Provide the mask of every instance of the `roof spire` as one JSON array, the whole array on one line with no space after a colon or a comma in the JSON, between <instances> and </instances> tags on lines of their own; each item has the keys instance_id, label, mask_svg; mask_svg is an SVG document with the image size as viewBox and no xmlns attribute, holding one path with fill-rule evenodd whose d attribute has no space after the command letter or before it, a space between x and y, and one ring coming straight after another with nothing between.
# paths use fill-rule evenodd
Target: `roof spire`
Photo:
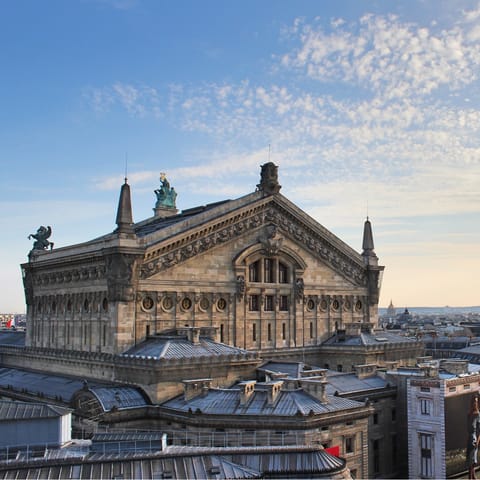
<instances>
[{"instance_id":1,"label":"roof spire","mask_svg":"<svg viewBox=\"0 0 480 480\"><path fill-rule=\"evenodd\" d=\"M116 222L117 228L114 233L119 233L132 234L134 233L131 201L130 188L127 182L127 178L125 176L125 182L121 188L117 212Z\"/></svg>"},{"instance_id":2,"label":"roof spire","mask_svg":"<svg viewBox=\"0 0 480 480\"><path fill-rule=\"evenodd\" d=\"M364 226L362 249L363 248L362 256L367 257L376 257L374 250L374 245L372 229L371 223L368 216L367 217Z\"/></svg>"}]
</instances>

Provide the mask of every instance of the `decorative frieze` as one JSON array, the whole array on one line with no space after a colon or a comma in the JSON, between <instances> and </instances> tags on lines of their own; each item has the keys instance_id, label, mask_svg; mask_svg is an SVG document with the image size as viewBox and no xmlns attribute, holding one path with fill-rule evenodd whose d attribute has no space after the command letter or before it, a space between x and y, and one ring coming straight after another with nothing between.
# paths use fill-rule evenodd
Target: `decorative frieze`
<instances>
[{"instance_id":1,"label":"decorative frieze","mask_svg":"<svg viewBox=\"0 0 480 480\"><path fill-rule=\"evenodd\" d=\"M140 269L140 278L145 279L189 259L214 247L243 235L246 231L250 231L264 225L270 226L267 235L259 239L265 251L273 255L281 247L283 240L280 231L300 243L315 255L320 257L335 270L358 285L365 286L367 281L365 268L353 260L349 256L332 245L329 240L300 221L298 217L291 214L277 204L273 203L259 206L216 224L211 224L204 228L164 246L157 250L148 253Z\"/></svg>"}]
</instances>

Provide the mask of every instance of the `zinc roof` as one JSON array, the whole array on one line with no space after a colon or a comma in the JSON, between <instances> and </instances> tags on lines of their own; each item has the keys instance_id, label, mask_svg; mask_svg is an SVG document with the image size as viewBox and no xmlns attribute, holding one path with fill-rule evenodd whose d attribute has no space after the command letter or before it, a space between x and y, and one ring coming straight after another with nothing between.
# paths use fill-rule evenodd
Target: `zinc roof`
<instances>
[{"instance_id":1,"label":"zinc roof","mask_svg":"<svg viewBox=\"0 0 480 480\"><path fill-rule=\"evenodd\" d=\"M125 352L124 356L142 357L158 359L176 359L197 357L201 357L243 355L252 355L252 353L242 349L217 342L205 337L200 337L199 343L193 343L185 338L179 337L162 337L158 337L150 338Z\"/></svg>"},{"instance_id":2,"label":"zinc roof","mask_svg":"<svg viewBox=\"0 0 480 480\"><path fill-rule=\"evenodd\" d=\"M418 341L418 340L393 333L386 330L381 332L369 333L363 332L357 335L346 335L344 340L340 341L337 335L334 335L325 341L323 345L331 345L340 346L344 345L349 346L365 346L370 345L414 343Z\"/></svg>"},{"instance_id":3,"label":"zinc roof","mask_svg":"<svg viewBox=\"0 0 480 480\"><path fill-rule=\"evenodd\" d=\"M347 409L352 409L360 407L362 403L345 398L330 396L327 402L322 402L301 389L295 390L281 390L273 404L269 404L267 390L262 388L258 383L248 402L244 405L240 405L240 393L238 388L224 389L210 389L206 395L200 395L189 400L185 400L183 394L162 404L162 407L185 412L199 410L202 414L217 415L282 416L290 417L299 414L305 415L314 414L320 414Z\"/></svg>"},{"instance_id":4,"label":"zinc roof","mask_svg":"<svg viewBox=\"0 0 480 480\"><path fill-rule=\"evenodd\" d=\"M84 379L76 377L70 377L10 368L0 368L0 387L20 391L31 394L62 401L66 403L70 402L74 394L85 386ZM148 403L139 390L133 387L126 387L108 384L89 380L88 385L93 394L96 395L102 405L106 407L106 411L111 409L115 405L119 408L126 408L145 405Z\"/></svg>"},{"instance_id":5,"label":"zinc roof","mask_svg":"<svg viewBox=\"0 0 480 480\"><path fill-rule=\"evenodd\" d=\"M4 400L0 400L0 421L25 420L29 419L52 418L63 416L69 414L71 410L53 405L30 403Z\"/></svg>"},{"instance_id":6,"label":"zinc roof","mask_svg":"<svg viewBox=\"0 0 480 480\"><path fill-rule=\"evenodd\" d=\"M330 371L327 374L327 392L332 394L335 392L341 393L358 392L375 389L382 389L386 387L388 383L386 380L377 375L361 379L354 373L342 373Z\"/></svg>"},{"instance_id":7,"label":"zinc roof","mask_svg":"<svg viewBox=\"0 0 480 480\"><path fill-rule=\"evenodd\" d=\"M183 221L213 208L217 206L230 201L231 200L224 200L218 202L192 208L185 210L178 214L167 217L155 217L138 223L134 225L135 232L137 236L142 237L154 232Z\"/></svg>"},{"instance_id":8,"label":"zinc roof","mask_svg":"<svg viewBox=\"0 0 480 480\"><path fill-rule=\"evenodd\" d=\"M0 345L11 345L15 346L24 347L25 345L25 337L26 335L24 331L0 330Z\"/></svg>"},{"instance_id":9,"label":"zinc roof","mask_svg":"<svg viewBox=\"0 0 480 480\"><path fill-rule=\"evenodd\" d=\"M119 409L131 408L144 406L149 404L140 391L132 387L93 387L89 389L98 399L104 411L108 411L115 407Z\"/></svg>"},{"instance_id":10,"label":"zinc roof","mask_svg":"<svg viewBox=\"0 0 480 480\"><path fill-rule=\"evenodd\" d=\"M292 378L299 378L304 369L304 364L300 362L278 362L270 361L256 369L263 372L268 372L283 373L287 375Z\"/></svg>"},{"instance_id":11,"label":"zinc roof","mask_svg":"<svg viewBox=\"0 0 480 480\"><path fill-rule=\"evenodd\" d=\"M14 478L21 478L26 480L44 478L51 480L73 479L92 480L130 479L143 480L159 479L164 478L200 480L209 478L226 479L238 479L261 478L261 473L246 466L236 464L217 455L197 455L193 454L180 456L168 455L143 455L142 458L128 456L124 454L98 454L89 456L87 460L69 459L62 459L56 464L43 465L39 462L34 464L20 466L19 464L0 466L0 480Z\"/></svg>"}]
</instances>

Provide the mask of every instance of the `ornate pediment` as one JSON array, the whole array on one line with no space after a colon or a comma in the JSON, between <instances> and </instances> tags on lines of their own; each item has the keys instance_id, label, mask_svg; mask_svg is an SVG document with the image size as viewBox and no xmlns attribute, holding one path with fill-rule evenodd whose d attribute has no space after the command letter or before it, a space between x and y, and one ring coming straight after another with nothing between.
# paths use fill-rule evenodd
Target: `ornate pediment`
<instances>
[{"instance_id":1,"label":"ornate pediment","mask_svg":"<svg viewBox=\"0 0 480 480\"><path fill-rule=\"evenodd\" d=\"M275 255L275 251L281 247L284 237L288 237L316 256L320 258L335 271L356 284L362 286L366 284L366 271L360 259L356 259L347 252L338 247L330 240L322 227L316 228L307 224L304 220L274 201L261 204L255 204L248 210L244 210L228 217L220 217L209 223L202 229L184 233L181 237L174 237L169 244L160 244L158 248L150 247L140 269L140 278L145 279L212 249L221 244L228 242L262 226L268 227L265 234L259 240L266 252Z\"/></svg>"}]
</instances>

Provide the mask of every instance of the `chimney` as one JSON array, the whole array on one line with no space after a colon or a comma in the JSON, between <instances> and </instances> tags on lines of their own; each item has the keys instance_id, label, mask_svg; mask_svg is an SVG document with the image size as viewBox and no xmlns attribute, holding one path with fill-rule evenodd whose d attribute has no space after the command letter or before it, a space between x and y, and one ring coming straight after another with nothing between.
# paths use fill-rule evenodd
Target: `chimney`
<instances>
[{"instance_id":1,"label":"chimney","mask_svg":"<svg viewBox=\"0 0 480 480\"><path fill-rule=\"evenodd\" d=\"M305 391L319 400L323 403L328 403L328 397L326 391L326 387L327 383L326 377L322 377L319 379L312 379L312 378L300 380L300 385Z\"/></svg>"},{"instance_id":2,"label":"chimney","mask_svg":"<svg viewBox=\"0 0 480 480\"><path fill-rule=\"evenodd\" d=\"M203 397L207 395L211 384L211 379L207 379L183 380L184 390L184 400L188 401L201 395Z\"/></svg>"},{"instance_id":3,"label":"chimney","mask_svg":"<svg viewBox=\"0 0 480 480\"><path fill-rule=\"evenodd\" d=\"M245 406L253 395L255 388L256 380L251 380L253 381L246 381L239 383L240 395L240 404L241 406Z\"/></svg>"},{"instance_id":4,"label":"chimney","mask_svg":"<svg viewBox=\"0 0 480 480\"><path fill-rule=\"evenodd\" d=\"M430 377L434 378L438 377L439 369L437 364L433 362L430 362L426 363L422 363L418 365L420 370L421 370L425 377Z\"/></svg>"},{"instance_id":5,"label":"chimney","mask_svg":"<svg viewBox=\"0 0 480 480\"><path fill-rule=\"evenodd\" d=\"M375 364L366 364L362 365L355 365L355 371L358 379L363 379L373 377L376 375L377 369L377 365Z\"/></svg>"},{"instance_id":6,"label":"chimney","mask_svg":"<svg viewBox=\"0 0 480 480\"><path fill-rule=\"evenodd\" d=\"M359 336L362 330L362 323L360 322L355 322L351 323L347 323L345 324L346 330L346 335L351 336Z\"/></svg>"},{"instance_id":7,"label":"chimney","mask_svg":"<svg viewBox=\"0 0 480 480\"><path fill-rule=\"evenodd\" d=\"M393 370L393 371L397 370L398 367L400 362L398 361L385 361L385 367L389 370Z\"/></svg>"},{"instance_id":8,"label":"chimney","mask_svg":"<svg viewBox=\"0 0 480 480\"><path fill-rule=\"evenodd\" d=\"M265 384L267 388L267 402L269 406L274 405L278 397L282 387L283 383L283 381L272 381L274 382L269 382Z\"/></svg>"},{"instance_id":9,"label":"chimney","mask_svg":"<svg viewBox=\"0 0 480 480\"><path fill-rule=\"evenodd\" d=\"M182 327L177 329L177 335L186 336L187 340L193 343L194 344L198 344L200 339L200 328L194 327Z\"/></svg>"},{"instance_id":10,"label":"chimney","mask_svg":"<svg viewBox=\"0 0 480 480\"><path fill-rule=\"evenodd\" d=\"M446 360L442 360L441 367L447 372L455 375L459 375L468 373L468 360L454 359L450 359Z\"/></svg>"},{"instance_id":11,"label":"chimney","mask_svg":"<svg viewBox=\"0 0 480 480\"><path fill-rule=\"evenodd\" d=\"M214 341L217 341L217 327L201 327L200 332L201 335L210 339Z\"/></svg>"},{"instance_id":12,"label":"chimney","mask_svg":"<svg viewBox=\"0 0 480 480\"><path fill-rule=\"evenodd\" d=\"M319 379L321 378L326 379L327 371L329 370L325 369L314 369L310 370L305 370L301 372L301 376L305 378L314 378Z\"/></svg>"}]
</instances>

